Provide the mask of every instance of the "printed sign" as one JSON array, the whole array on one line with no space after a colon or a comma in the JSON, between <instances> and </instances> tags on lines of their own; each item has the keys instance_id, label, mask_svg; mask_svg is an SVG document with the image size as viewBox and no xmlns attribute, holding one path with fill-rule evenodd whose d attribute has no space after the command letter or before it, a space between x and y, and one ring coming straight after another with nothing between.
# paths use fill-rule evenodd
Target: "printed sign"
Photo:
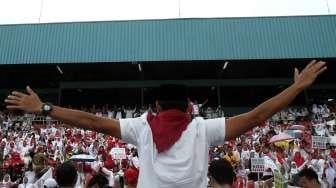
<instances>
[{"instance_id":1,"label":"printed sign","mask_svg":"<svg viewBox=\"0 0 336 188\"><path fill-rule=\"evenodd\" d=\"M125 148L112 148L111 153L113 159L126 159L126 153Z\"/></svg>"},{"instance_id":2,"label":"printed sign","mask_svg":"<svg viewBox=\"0 0 336 188\"><path fill-rule=\"evenodd\" d=\"M260 172L264 172L265 170L265 160L262 158L252 158L251 161L251 172L255 172L259 173Z\"/></svg>"},{"instance_id":3,"label":"printed sign","mask_svg":"<svg viewBox=\"0 0 336 188\"><path fill-rule=\"evenodd\" d=\"M326 144L328 141L327 137L316 136L312 136L312 148L322 149L326 149Z\"/></svg>"},{"instance_id":4,"label":"printed sign","mask_svg":"<svg viewBox=\"0 0 336 188\"><path fill-rule=\"evenodd\" d=\"M285 181L283 175L279 172L281 171L276 170L272 173L274 173L274 182L275 188L284 188L285 186Z\"/></svg>"}]
</instances>

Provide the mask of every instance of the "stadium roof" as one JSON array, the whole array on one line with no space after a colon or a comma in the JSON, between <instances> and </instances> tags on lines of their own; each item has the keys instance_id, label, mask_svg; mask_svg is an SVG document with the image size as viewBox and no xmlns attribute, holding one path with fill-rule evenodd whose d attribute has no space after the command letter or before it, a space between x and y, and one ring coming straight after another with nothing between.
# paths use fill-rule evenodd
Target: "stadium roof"
<instances>
[{"instance_id":1,"label":"stadium roof","mask_svg":"<svg viewBox=\"0 0 336 188\"><path fill-rule=\"evenodd\" d=\"M326 58L336 58L336 15L326 16L271 17L249 18L187 19L161 20L128 21L72 23L5 25L0 26L0 64L80 63L112 62L180 61L199 60L238 60L261 59Z\"/></svg>"}]
</instances>

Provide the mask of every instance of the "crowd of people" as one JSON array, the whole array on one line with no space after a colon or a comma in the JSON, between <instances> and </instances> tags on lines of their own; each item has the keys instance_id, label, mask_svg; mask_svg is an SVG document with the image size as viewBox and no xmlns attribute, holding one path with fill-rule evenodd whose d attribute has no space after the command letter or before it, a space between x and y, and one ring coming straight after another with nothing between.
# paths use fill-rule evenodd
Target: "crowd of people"
<instances>
[{"instance_id":1,"label":"crowd of people","mask_svg":"<svg viewBox=\"0 0 336 188\"><path fill-rule=\"evenodd\" d=\"M93 185L100 187L136 187L139 170L139 164L137 148L118 139L92 131L75 128L51 119L29 114L15 114L3 111L0 115L0 176L1 180L0 187L39 187L39 180L43 179L44 187L57 187L61 185L71 185L75 187L93 187ZM316 135L328 137L333 137L335 133L335 113L329 105L313 105L309 107L291 107L276 114L261 125L234 140L226 141L224 145L212 147L209 152L209 163L223 159L232 166L232 184L236 187L243 187L262 179L266 184L268 180L275 181L274 171L278 169L286 185L298 186L299 173L307 168L312 169L318 175L318 182L326 187L333 187L336 174L336 148L331 142L327 143L325 149L312 148L311 135ZM136 117L148 110L154 110L150 108L126 109L122 107L111 110L107 108L98 108L94 107L87 110L99 116L118 119ZM191 112L195 117L202 115L208 118L223 117L224 113L219 105L217 109L191 103ZM251 162L252 158L265 158L265 170L261 173L251 172ZM70 158L79 154L85 154L96 157L93 162L79 162ZM271 138L282 133L292 135L292 139L270 143ZM121 159L115 159L112 152L112 148L124 148L125 157ZM290 129L294 125L302 125L305 127L298 130ZM214 174L223 172L216 172L216 162L210 166ZM209 169L209 186L213 175ZM295 134L290 134L296 130Z\"/></svg>"},{"instance_id":2,"label":"crowd of people","mask_svg":"<svg viewBox=\"0 0 336 188\"><path fill-rule=\"evenodd\" d=\"M138 160L137 151L135 147L129 144L124 143L115 138L92 131L87 131L80 129L70 127L60 122L55 121L47 117L35 116L30 114L20 115L15 115L12 113L1 113L0 117L1 121L0 132L0 174L1 180L0 187L40 187L37 182L42 178L44 183L47 183L58 178L57 183L62 185L62 181L69 184L69 180L62 180L61 176L56 176L58 167L66 172L74 168L76 172L75 180L77 180L73 187L85 187L84 182L88 185L92 185L96 183L101 187L102 182L111 187L122 187L127 181L128 187L132 187L136 182L139 167ZM67 164L71 157L79 154L84 154L94 156L96 160L92 162L82 162L74 161L70 164ZM112 158L111 148L125 148L126 158L116 160ZM49 177L43 177L49 169L53 169ZM82 174L88 175L82 178ZM49 185L46 187L55 187ZM63 163L66 166L62 167ZM52 179L49 181L45 180Z\"/></svg>"},{"instance_id":3,"label":"crowd of people","mask_svg":"<svg viewBox=\"0 0 336 188\"><path fill-rule=\"evenodd\" d=\"M247 180L257 181L260 177L260 180L267 180L271 179L274 183L274 171L280 170L283 179L283 183L292 186L299 186L298 178L301 171L308 168L316 173L321 186L326 187L335 187L334 181L336 176L336 152L335 143L332 138L335 136L335 111L331 110L327 105L314 105L309 108L303 107L291 107L276 114L265 123L248 132L235 140L225 142L222 146L213 147L210 151L210 161L216 159L225 159L231 163L241 184L248 183ZM251 171L251 158L263 158L265 161L265 171L259 174ZM312 141L312 136L317 136L326 137L325 147L318 148L313 146ZM292 137L289 139L281 140L273 142L271 138L284 133ZM293 132L298 134L291 134Z\"/></svg>"}]
</instances>

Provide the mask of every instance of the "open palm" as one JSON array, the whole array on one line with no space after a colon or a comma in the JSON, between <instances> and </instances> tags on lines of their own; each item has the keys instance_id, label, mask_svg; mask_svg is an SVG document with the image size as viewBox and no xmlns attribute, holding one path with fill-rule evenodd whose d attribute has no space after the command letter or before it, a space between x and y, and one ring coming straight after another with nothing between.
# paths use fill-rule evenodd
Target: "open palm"
<instances>
[{"instance_id":1,"label":"open palm","mask_svg":"<svg viewBox=\"0 0 336 188\"><path fill-rule=\"evenodd\" d=\"M296 67L295 69L294 78L294 84L299 87L299 88L304 89L308 87L314 82L318 75L319 75L325 71L327 69L326 64L324 61L320 61L312 60L300 73L299 71Z\"/></svg>"},{"instance_id":2,"label":"open palm","mask_svg":"<svg viewBox=\"0 0 336 188\"><path fill-rule=\"evenodd\" d=\"M28 86L27 86L26 90L28 94L16 91L12 92L5 100L5 101L7 104L6 108L13 110L22 110L26 112L32 113L36 113L41 112L43 103L42 102L36 93Z\"/></svg>"}]
</instances>

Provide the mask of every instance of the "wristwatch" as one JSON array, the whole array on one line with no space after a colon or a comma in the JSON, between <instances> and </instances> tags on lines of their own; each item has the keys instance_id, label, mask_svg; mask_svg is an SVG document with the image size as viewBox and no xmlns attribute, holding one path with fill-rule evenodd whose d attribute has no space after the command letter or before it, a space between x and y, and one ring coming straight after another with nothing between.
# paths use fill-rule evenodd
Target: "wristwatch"
<instances>
[{"instance_id":1,"label":"wristwatch","mask_svg":"<svg viewBox=\"0 0 336 188\"><path fill-rule=\"evenodd\" d=\"M42 115L46 116L49 115L50 112L52 111L53 107L51 103L44 103L42 106Z\"/></svg>"}]
</instances>

